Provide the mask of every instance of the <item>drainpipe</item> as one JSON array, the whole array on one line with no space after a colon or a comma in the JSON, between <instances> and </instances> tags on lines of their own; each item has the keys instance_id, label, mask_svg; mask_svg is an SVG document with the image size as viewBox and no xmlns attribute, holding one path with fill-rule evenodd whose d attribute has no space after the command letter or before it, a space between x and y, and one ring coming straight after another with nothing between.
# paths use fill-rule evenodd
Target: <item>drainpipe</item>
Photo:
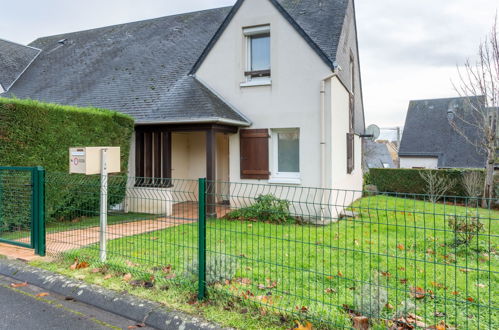
<instances>
[{"instance_id":1,"label":"drainpipe","mask_svg":"<svg viewBox=\"0 0 499 330\"><path fill-rule=\"evenodd\" d=\"M326 81L338 75L334 72L321 80L320 89L320 146L320 171L322 195L321 204L321 222L324 218L325 195L324 190L327 184L326 179L326 126L325 93L325 89Z\"/></svg>"}]
</instances>

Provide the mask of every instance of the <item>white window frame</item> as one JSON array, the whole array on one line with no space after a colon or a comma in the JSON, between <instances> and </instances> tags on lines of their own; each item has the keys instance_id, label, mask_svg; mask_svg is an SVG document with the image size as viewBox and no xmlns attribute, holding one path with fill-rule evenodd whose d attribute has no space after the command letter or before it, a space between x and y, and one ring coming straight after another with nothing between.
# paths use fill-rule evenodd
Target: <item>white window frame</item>
<instances>
[{"instance_id":1,"label":"white window frame","mask_svg":"<svg viewBox=\"0 0 499 330\"><path fill-rule=\"evenodd\" d=\"M268 183L291 184L301 184L301 142L300 145L299 162L300 172L278 172L278 133L284 133L297 132L299 137L299 141L301 141L300 133L300 129L296 127L297 128L285 128L271 129L271 175Z\"/></svg>"},{"instance_id":2,"label":"white window frame","mask_svg":"<svg viewBox=\"0 0 499 330\"><path fill-rule=\"evenodd\" d=\"M245 71L251 71L251 41L252 37L265 34L270 34L270 24L266 24L268 25L263 25L251 27L243 28L243 34L245 38L246 46L246 52L245 56L246 58ZM260 86L271 85L271 76L267 77L252 77L246 74L245 81L241 83L241 87ZM269 59L271 62L271 53Z\"/></svg>"}]
</instances>

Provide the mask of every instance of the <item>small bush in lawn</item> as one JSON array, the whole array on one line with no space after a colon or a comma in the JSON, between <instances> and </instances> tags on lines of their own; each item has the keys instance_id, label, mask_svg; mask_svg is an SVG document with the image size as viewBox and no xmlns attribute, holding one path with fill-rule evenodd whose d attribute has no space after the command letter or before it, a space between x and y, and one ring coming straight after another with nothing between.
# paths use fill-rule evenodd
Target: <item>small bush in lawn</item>
<instances>
[{"instance_id":1,"label":"small bush in lawn","mask_svg":"<svg viewBox=\"0 0 499 330\"><path fill-rule=\"evenodd\" d=\"M479 217L477 216L469 216L456 216L449 218L448 223L450 229L454 232L455 236L455 245L458 246L463 244L468 245L470 244L474 237L484 230L484 224L480 222Z\"/></svg>"},{"instance_id":2,"label":"small bush in lawn","mask_svg":"<svg viewBox=\"0 0 499 330\"><path fill-rule=\"evenodd\" d=\"M230 256L220 255L215 255L209 257L206 261L206 281L207 285L211 285L217 283L221 283L232 280L236 274L237 268L237 262L236 258ZM193 281L197 281L199 274L199 264L197 260L195 260L186 266L185 275L188 279Z\"/></svg>"},{"instance_id":3,"label":"small bush in lawn","mask_svg":"<svg viewBox=\"0 0 499 330\"><path fill-rule=\"evenodd\" d=\"M267 195L261 195L255 199L255 203L250 206L232 211L224 217L229 220L238 220L257 221L281 224L293 220L289 210L290 202L286 200L281 199L269 194Z\"/></svg>"},{"instance_id":4,"label":"small bush in lawn","mask_svg":"<svg viewBox=\"0 0 499 330\"><path fill-rule=\"evenodd\" d=\"M354 296L354 304L355 310L363 316L378 319L386 317L384 309L388 302L388 293L379 283L378 273L377 275L376 273L372 283L365 284L361 288Z\"/></svg>"}]
</instances>

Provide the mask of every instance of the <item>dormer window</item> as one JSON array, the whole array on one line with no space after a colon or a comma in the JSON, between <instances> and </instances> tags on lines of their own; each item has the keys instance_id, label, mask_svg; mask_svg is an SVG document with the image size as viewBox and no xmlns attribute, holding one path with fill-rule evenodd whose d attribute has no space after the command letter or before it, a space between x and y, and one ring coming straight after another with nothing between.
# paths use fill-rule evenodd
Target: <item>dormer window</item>
<instances>
[{"instance_id":1,"label":"dormer window","mask_svg":"<svg viewBox=\"0 0 499 330\"><path fill-rule=\"evenodd\" d=\"M270 44L270 25L263 25L254 27L244 28L243 33L246 39L246 44L247 54L245 75L246 79L246 84L251 85L261 85L270 84L271 69Z\"/></svg>"}]
</instances>

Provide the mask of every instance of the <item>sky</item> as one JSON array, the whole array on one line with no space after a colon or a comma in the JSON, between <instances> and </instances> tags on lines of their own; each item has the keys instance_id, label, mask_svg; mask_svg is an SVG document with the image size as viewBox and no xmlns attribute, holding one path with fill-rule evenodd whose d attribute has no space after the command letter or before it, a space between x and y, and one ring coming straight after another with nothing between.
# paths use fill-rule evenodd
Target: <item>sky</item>
<instances>
[{"instance_id":1,"label":"sky","mask_svg":"<svg viewBox=\"0 0 499 330\"><path fill-rule=\"evenodd\" d=\"M457 96L451 81L457 81L457 67L476 54L478 46L490 30L499 7L499 1L495 0L356 0L357 19L366 124L376 124L381 127L403 126L409 100ZM0 38L26 44L39 37L192 11L231 5L235 0L45 0L20 0L14 1L0 0Z\"/></svg>"}]
</instances>

